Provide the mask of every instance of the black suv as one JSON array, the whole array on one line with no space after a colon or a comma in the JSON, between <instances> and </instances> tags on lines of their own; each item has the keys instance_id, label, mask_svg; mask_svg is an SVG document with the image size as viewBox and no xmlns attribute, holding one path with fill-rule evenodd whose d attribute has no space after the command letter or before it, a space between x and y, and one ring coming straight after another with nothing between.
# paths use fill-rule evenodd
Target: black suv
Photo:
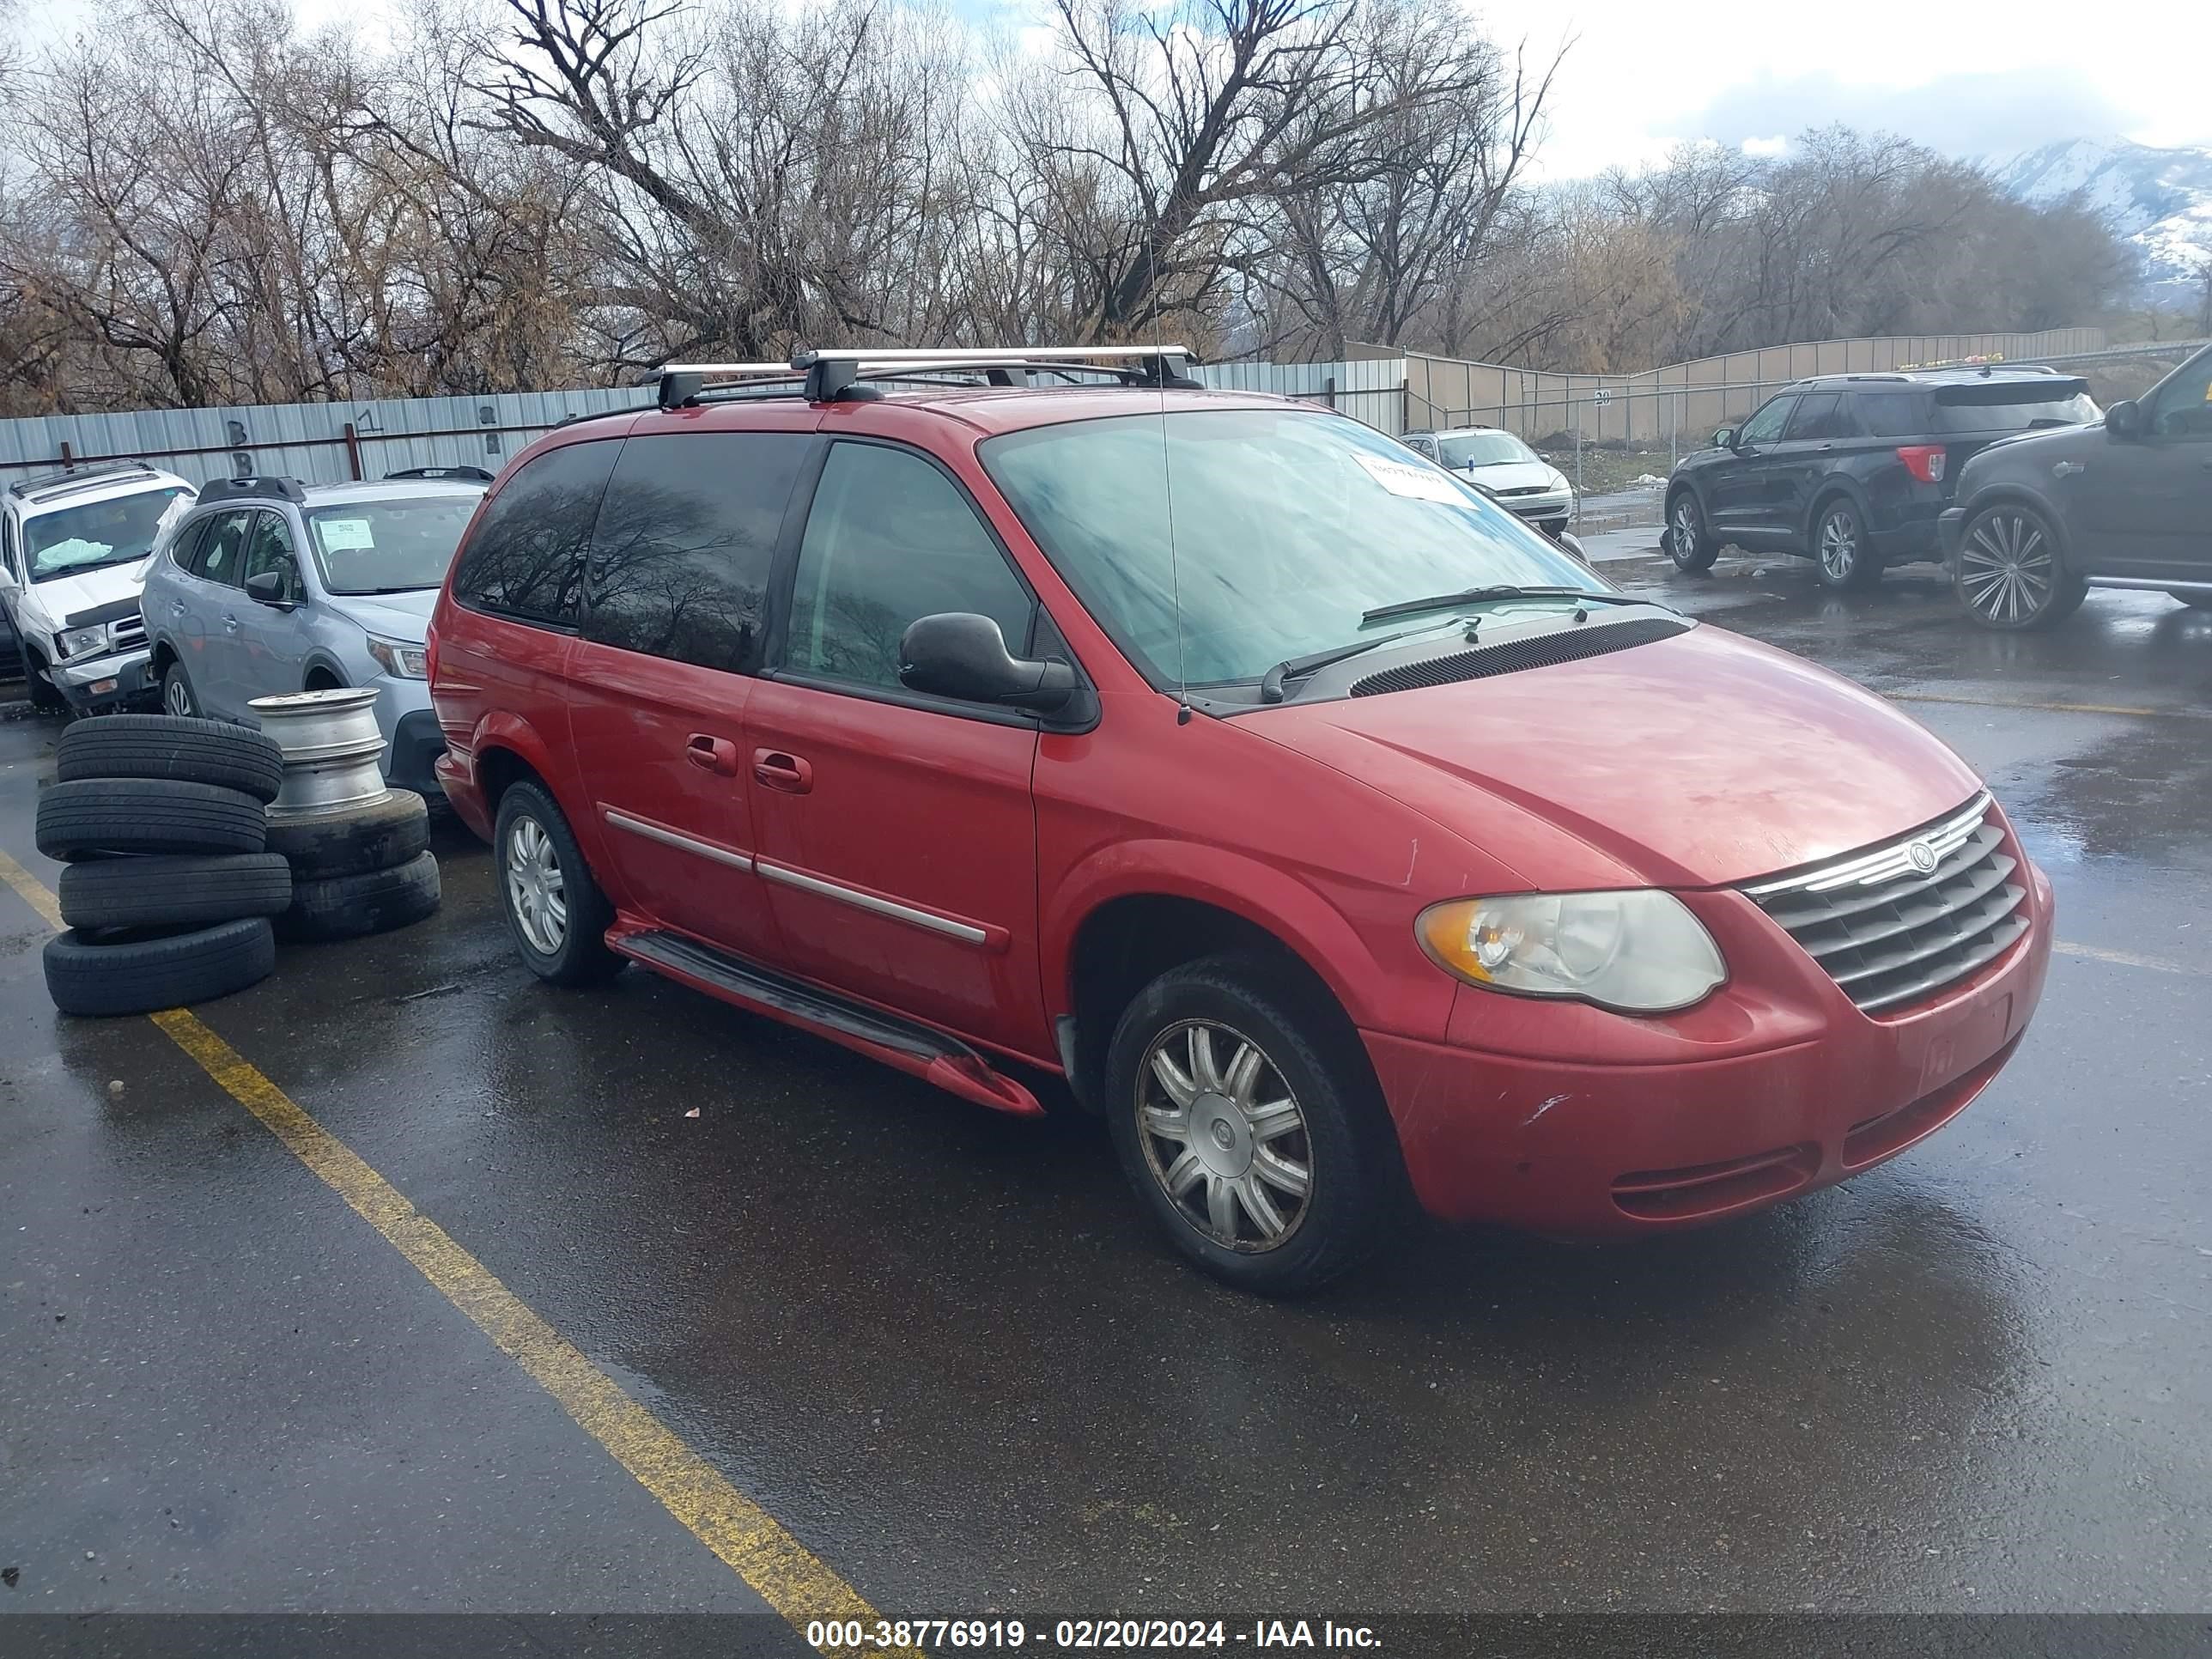
<instances>
[{"instance_id":1,"label":"black suv","mask_svg":"<svg viewBox=\"0 0 2212 1659\"><path fill-rule=\"evenodd\" d=\"M1708 569L1724 544L1814 558L1821 582L1836 589L1870 586L1887 565L1939 558L1938 516L1949 502L1964 459L1993 441L2036 428L2080 425L2098 415L2083 381L2043 367L1991 367L1827 375L1800 380L1766 401L1741 425L1716 431L1711 447L1683 458L1669 478L1664 544L1678 567L1691 573Z\"/></svg>"},{"instance_id":2,"label":"black suv","mask_svg":"<svg viewBox=\"0 0 2212 1659\"><path fill-rule=\"evenodd\" d=\"M2176 368L2140 400L2116 403L2095 426L2024 436L1986 447L1959 474L1956 505L1942 514L1941 526L1955 591L1975 620L1992 629L2015 630L2049 626L2074 613L2091 586L2157 590L2197 608L2212 608L2212 346Z\"/></svg>"}]
</instances>

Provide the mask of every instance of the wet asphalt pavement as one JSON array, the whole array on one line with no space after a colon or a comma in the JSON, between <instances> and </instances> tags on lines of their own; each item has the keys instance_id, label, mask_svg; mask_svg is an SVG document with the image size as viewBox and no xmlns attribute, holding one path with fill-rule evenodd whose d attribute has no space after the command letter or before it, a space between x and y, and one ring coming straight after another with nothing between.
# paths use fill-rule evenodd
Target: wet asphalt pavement
<instances>
[{"instance_id":1,"label":"wet asphalt pavement","mask_svg":"<svg viewBox=\"0 0 2212 1659\"><path fill-rule=\"evenodd\" d=\"M2060 947L2040 1013L2010 1067L1960 1121L1888 1166L1773 1213L1698 1234L1597 1249L1486 1231L1431 1232L1386 1267L1304 1304L1245 1299L1185 1271L1154 1238L1091 1123L1005 1119L636 970L589 993L542 988L518 963L496 918L487 854L458 828L443 830L444 912L396 936L288 952L272 981L198 1011L205 1021L883 1611L991 1616L1571 1609L2209 1609L2212 1602L2212 617L2154 596L2101 593L2053 635L2002 639L1968 629L1929 570L1898 573L1872 595L1827 599L1802 563L1729 557L1705 580L1625 562L1607 574L1893 694L1985 774L2058 887ZM0 1609L748 1610L760 1602L439 1293L146 1020L65 1021L47 1006L36 957L45 924L0 887ZM0 847L51 887L30 824L57 728L0 720Z\"/></svg>"}]
</instances>

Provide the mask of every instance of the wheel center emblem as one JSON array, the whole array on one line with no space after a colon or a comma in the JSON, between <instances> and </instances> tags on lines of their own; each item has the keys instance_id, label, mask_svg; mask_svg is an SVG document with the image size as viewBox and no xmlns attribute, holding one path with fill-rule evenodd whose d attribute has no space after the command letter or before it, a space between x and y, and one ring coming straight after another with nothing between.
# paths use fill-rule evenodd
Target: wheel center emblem
<instances>
[{"instance_id":1,"label":"wheel center emblem","mask_svg":"<svg viewBox=\"0 0 2212 1659\"><path fill-rule=\"evenodd\" d=\"M1225 1118L1216 1118L1211 1127L1212 1138L1218 1147L1225 1152L1232 1149L1235 1140L1234 1132Z\"/></svg>"},{"instance_id":2,"label":"wheel center emblem","mask_svg":"<svg viewBox=\"0 0 2212 1659\"><path fill-rule=\"evenodd\" d=\"M1923 874L1932 872L1936 867L1939 861L1935 849L1925 841L1915 841L1907 847L1906 854L1914 869Z\"/></svg>"}]
</instances>

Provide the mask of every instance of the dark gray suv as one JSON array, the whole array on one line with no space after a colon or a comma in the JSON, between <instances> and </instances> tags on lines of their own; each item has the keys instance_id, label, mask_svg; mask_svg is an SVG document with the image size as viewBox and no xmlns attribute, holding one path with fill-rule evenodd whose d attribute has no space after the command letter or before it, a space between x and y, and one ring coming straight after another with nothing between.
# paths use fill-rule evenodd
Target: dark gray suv
<instances>
[{"instance_id":1,"label":"dark gray suv","mask_svg":"<svg viewBox=\"0 0 2212 1659\"><path fill-rule=\"evenodd\" d=\"M1955 592L1976 621L1994 629L2017 630L2051 626L2074 613L2092 586L2161 591L2191 606L2212 608L2212 346L2179 365L2141 399L2112 404L2100 423L2029 434L1990 446L1968 460L1960 477L1956 502L1939 520Z\"/></svg>"}]
</instances>

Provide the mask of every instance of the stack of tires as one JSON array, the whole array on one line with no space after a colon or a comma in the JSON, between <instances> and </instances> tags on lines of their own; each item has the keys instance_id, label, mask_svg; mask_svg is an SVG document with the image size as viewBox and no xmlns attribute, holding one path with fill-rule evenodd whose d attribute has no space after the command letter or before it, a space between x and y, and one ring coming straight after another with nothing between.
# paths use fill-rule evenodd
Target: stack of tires
<instances>
[{"instance_id":1,"label":"stack of tires","mask_svg":"<svg viewBox=\"0 0 2212 1659\"><path fill-rule=\"evenodd\" d=\"M283 756L273 741L258 732L210 720L122 714L73 724L58 746L58 781L40 796L34 833L40 851L65 862L58 895L66 930L47 943L43 962L51 998L62 1012L90 1016L137 1013L208 1000L258 982L274 969L273 917L285 913L295 896L286 859L267 850L266 806L283 784Z\"/></svg>"},{"instance_id":2,"label":"stack of tires","mask_svg":"<svg viewBox=\"0 0 2212 1659\"><path fill-rule=\"evenodd\" d=\"M331 811L270 817L267 847L289 863L292 879L292 901L276 921L278 935L288 941L326 941L362 937L397 928L426 918L438 909L441 895L439 866L428 848L428 814L422 796L407 790L390 789L381 798Z\"/></svg>"}]
</instances>

